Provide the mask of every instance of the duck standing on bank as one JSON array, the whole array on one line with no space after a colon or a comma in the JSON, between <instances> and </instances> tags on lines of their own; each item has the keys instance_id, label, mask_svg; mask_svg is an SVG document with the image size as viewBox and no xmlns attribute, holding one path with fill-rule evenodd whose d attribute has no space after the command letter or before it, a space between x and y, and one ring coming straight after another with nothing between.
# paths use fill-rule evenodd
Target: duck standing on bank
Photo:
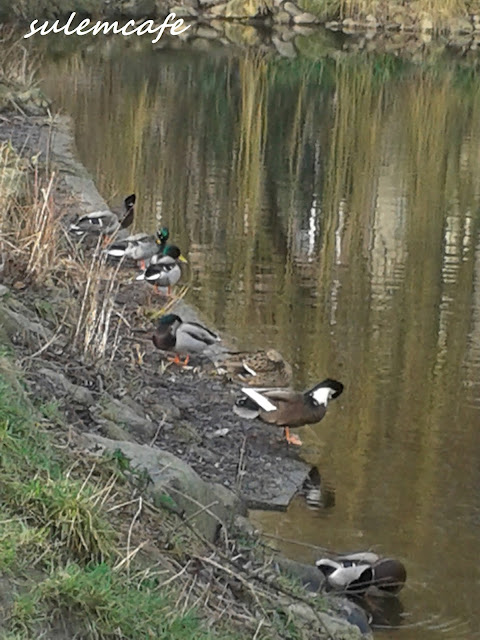
<instances>
[{"instance_id":1,"label":"duck standing on bank","mask_svg":"<svg viewBox=\"0 0 480 640\"><path fill-rule=\"evenodd\" d=\"M132 224L134 217L136 197L134 193L124 199L124 210L118 213L110 210L96 211L82 216L69 226L69 231L75 235L96 234L105 236L104 243L107 243L112 235L121 229L126 229Z\"/></svg>"},{"instance_id":2,"label":"duck standing on bank","mask_svg":"<svg viewBox=\"0 0 480 640\"><path fill-rule=\"evenodd\" d=\"M169 232L168 228L164 227L156 231L155 235L143 233L135 234L117 242L112 243L106 251L107 255L118 258L126 257L139 262L141 268L145 270L146 266L146 262L152 260L157 254L161 254L164 250L169 236Z\"/></svg>"},{"instance_id":3,"label":"duck standing on bank","mask_svg":"<svg viewBox=\"0 0 480 640\"><path fill-rule=\"evenodd\" d=\"M177 314L167 314L159 319L156 330L152 336L152 340L156 348L167 351L172 351L176 353L173 363L187 365L189 361L190 355L201 353L210 346L220 341L219 336L199 323L193 322L184 322ZM184 363L180 361L179 354L186 355Z\"/></svg>"},{"instance_id":4,"label":"duck standing on bank","mask_svg":"<svg viewBox=\"0 0 480 640\"><path fill-rule=\"evenodd\" d=\"M315 564L325 577L326 584L330 589L349 593L364 594L368 592L375 595L396 595L403 587L406 580L406 569L401 561L391 558L383 558L372 552L361 552L336 556L332 558L320 558Z\"/></svg>"},{"instance_id":5,"label":"duck standing on bank","mask_svg":"<svg viewBox=\"0 0 480 640\"><path fill-rule=\"evenodd\" d=\"M159 287L167 287L169 296L172 287L176 285L182 276L182 272L180 262L187 263L187 261L177 246L173 245L166 245L161 254L154 256L151 263L144 272L137 276L136 280L143 280L154 286L157 293Z\"/></svg>"},{"instance_id":6,"label":"duck standing on bank","mask_svg":"<svg viewBox=\"0 0 480 640\"><path fill-rule=\"evenodd\" d=\"M228 352L226 357L220 363L221 369L225 370L227 374L241 381L242 383L257 387L286 387L291 383L292 377L292 367L282 356L279 352L274 349L268 349L268 350Z\"/></svg>"},{"instance_id":7,"label":"duck standing on bank","mask_svg":"<svg viewBox=\"0 0 480 640\"><path fill-rule=\"evenodd\" d=\"M291 434L289 429L319 422L326 415L328 400L337 398L343 391L343 384L335 380L327 378L312 388L302 393L291 389L279 388L241 388L245 397L240 398L234 406L234 410L237 415L249 419L259 418L264 422L284 428L285 436L288 443L301 446L301 440L295 435Z\"/></svg>"}]
</instances>

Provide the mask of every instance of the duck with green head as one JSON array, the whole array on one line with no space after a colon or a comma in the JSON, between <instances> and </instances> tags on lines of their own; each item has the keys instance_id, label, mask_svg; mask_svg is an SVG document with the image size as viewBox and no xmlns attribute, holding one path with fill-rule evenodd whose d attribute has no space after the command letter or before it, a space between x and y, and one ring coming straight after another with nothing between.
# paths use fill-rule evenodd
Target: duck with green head
<instances>
[{"instance_id":1,"label":"duck with green head","mask_svg":"<svg viewBox=\"0 0 480 640\"><path fill-rule=\"evenodd\" d=\"M107 255L119 258L126 257L138 261L142 269L146 269L146 262L152 260L157 254L161 254L165 248L169 235L168 228L164 227L156 231L155 235L141 233L130 236L123 240L111 244L106 251Z\"/></svg>"},{"instance_id":2,"label":"duck with green head","mask_svg":"<svg viewBox=\"0 0 480 640\"><path fill-rule=\"evenodd\" d=\"M183 321L177 314L168 314L161 317L158 322L156 330L152 336L152 340L156 348L167 351L172 351L176 353L173 363L187 365L189 361L190 355L202 353L209 347L220 341L219 336L199 323ZM186 355L185 361L182 364L178 354Z\"/></svg>"},{"instance_id":3,"label":"duck with green head","mask_svg":"<svg viewBox=\"0 0 480 640\"><path fill-rule=\"evenodd\" d=\"M178 283L182 275L180 263L187 263L187 261L181 253L180 249L175 245L166 245L161 253L153 256L151 262L144 272L137 276L136 280L143 280L150 284L154 285L156 293L159 287L166 287L170 295L171 288Z\"/></svg>"}]
</instances>

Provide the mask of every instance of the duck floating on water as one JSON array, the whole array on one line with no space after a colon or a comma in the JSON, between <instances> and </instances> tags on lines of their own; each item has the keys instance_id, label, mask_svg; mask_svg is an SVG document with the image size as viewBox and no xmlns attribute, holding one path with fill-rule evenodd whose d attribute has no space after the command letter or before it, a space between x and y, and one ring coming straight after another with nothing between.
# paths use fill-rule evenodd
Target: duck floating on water
<instances>
[{"instance_id":1,"label":"duck floating on water","mask_svg":"<svg viewBox=\"0 0 480 640\"><path fill-rule=\"evenodd\" d=\"M177 246L173 245L167 245L161 254L154 255L151 263L144 272L137 276L136 280L143 280L155 286L155 290L158 292L158 287L167 287L170 295L171 288L177 284L183 274L180 266L180 262L188 263Z\"/></svg>"},{"instance_id":2,"label":"duck floating on water","mask_svg":"<svg viewBox=\"0 0 480 640\"><path fill-rule=\"evenodd\" d=\"M133 259L140 263L142 269L146 269L146 261L150 261L157 255L162 253L165 248L169 236L169 232L168 228L164 227L156 231L155 235L143 233L135 234L124 239L113 243L106 250L107 255L118 258L124 257Z\"/></svg>"},{"instance_id":3,"label":"duck floating on water","mask_svg":"<svg viewBox=\"0 0 480 640\"><path fill-rule=\"evenodd\" d=\"M163 350L176 352L176 356L173 360L174 363L186 366L189 361L190 355L201 353L210 346L220 341L219 336L207 328L200 324L195 322L184 322L177 314L168 314L161 317L157 324L157 329L152 336L152 340L156 348ZM185 355L186 357L183 363L180 361L179 354Z\"/></svg>"},{"instance_id":4,"label":"duck floating on water","mask_svg":"<svg viewBox=\"0 0 480 640\"><path fill-rule=\"evenodd\" d=\"M316 566L324 575L328 588L338 591L360 594L369 593L375 595L396 595L403 587L406 580L406 570L402 562L396 559L381 557L372 552L361 552L336 556L332 558L322 558L316 561Z\"/></svg>"},{"instance_id":5,"label":"duck floating on water","mask_svg":"<svg viewBox=\"0 0 480 640\"><path fill-rule=\"evenodd\" d=\"M245 397L240 398L234 406L234 410L237 415L249 419L259 418L266 423L273 424L284 428L287 443L300 446L302 442L297 436L290 433L289 429L319 422L326 415L328 400L337 398L343 391L343 384L335 380L327 378L310 389L303 392L282 388L241 388Z\"/></svg>"},{"instance_id":6,"label":"duck floating on water","mask_svg":"<svg viewBox=\"0 0 480 640\"><path fill-rule=\"evenodd\" d=\"M124 210L117 213L111 210L96 211L82 216L69 226L69 232L77 235L94 234L102 235L106 236L106 242L115 233L121 229L126 229L133 223L136 198L135 194L130 194L124 201Z\"/></svg>"}]
</instances>

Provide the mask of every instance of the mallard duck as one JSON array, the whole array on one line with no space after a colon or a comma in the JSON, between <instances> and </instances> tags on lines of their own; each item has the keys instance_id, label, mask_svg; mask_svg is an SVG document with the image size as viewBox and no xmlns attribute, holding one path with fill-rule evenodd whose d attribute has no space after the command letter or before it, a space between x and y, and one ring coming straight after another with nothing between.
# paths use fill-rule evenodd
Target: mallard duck
<instances>
[{"instance_id":1,"label":"mallard duck","mask_svg":"<svg viewBox=\"0 0 480 640\"><path fill-rule=\"evenodd\" d=\"M111 235L119 230L128 228L132 223L134 218L134 210L136 199L135 193L124 199L124 211L117 213L111 210L96 211L82 216L74 223L70 224L69 231L77 235L82 235L90 233L106 235L106 242Z\"/></svg>"},{"instance_id":2,"label":"mallard duck","mask_svg":"<svg viewBox=\"0 0 480 640\"><path fill-rule=\"evenodd\" d=\"M396 559L388 558L383 558L372 552L358 552L360 553L344 554L330 558L320 558L315 564L325 577L326 583L330 589L359 594L369 592L379 595L396 594L403 588L406 580L406 570L402 562Z\"/></svg>"},{"instance_id":3,"label":"mallard duck","mask_svg":"<svg viewBox=\"0 0 480 640\"><path fill-rule=\"evenodd\" d=\"M180 262L188 263L181 253L180 249L174 245L168 245L163 249L162 253L157 255L152 258L152 263L148 266L144 272L137 276L136 280L143 280L155 286L155 289L158 293L158 287L168 287L168 292L170 295L170 290L180 279L182 274Z\"/></svg>"},{"instance_id":4,"label":"mallard duck","mask_svg":"<svg viewBox=\"0 0 480 640\"><path fill-rule=\"evenodd\" d=\"M326 379L303 393L291 389L277 388L241 388L247 398L240 398L234 406L234 411L242 417L249 419L259 418L265 422L279 426L284 428L287 442L296 445L302 445L301 441L297 436L290 434L290 428L319 422L325 415L329 399L336 399L343 392L343 383L330 379Z\"/></svg>"},{"instance_id":5,"label":"mallard duck","mask_svg":"<svg viewBox=\"0 0 480 640\"><path fill-rule=\"evenodd\" d=\"M146 261L151 259L165 249L169 234L168 228L164 228L157 230L156 234L152 235L143 233L135 234L117 242L112 243L106 250L107 255L119 258L125 257L130 258L139 262L142 269L146 269Z\"/></svg>"},{"instance_id":6,"label":"mallard duck","mask_svg":"<svg viewBox=\"0 0 480 640\"><path fill-rule=\"evenodd\" d=\"M193 322L184 322L177 314L167 314L159 319L157 325L157 329L152 336L152 340L156 348L168 351L174 351L176 355L173 361L177 364L187 365L191 354L201 353L208 347L221 340L219 336L199 323ZM187 356L182 364L179 358L179 353Z\"/></svg>"},{"instance_id":7,"label":"mallard duck","mask_svg":"<svg viewBox=\"0 0 480 640\"><path fill-rule=\"evenodd\" d=\"M273 349L255 351L253 352L229 352L229 356L221 362L221 366L232 376L236 377L243 382L250 385L254 385L258 387L285 387L290 384L292 377L292 369L289 363L285 361L279 352Z\"/></svg>"}]
</instances>

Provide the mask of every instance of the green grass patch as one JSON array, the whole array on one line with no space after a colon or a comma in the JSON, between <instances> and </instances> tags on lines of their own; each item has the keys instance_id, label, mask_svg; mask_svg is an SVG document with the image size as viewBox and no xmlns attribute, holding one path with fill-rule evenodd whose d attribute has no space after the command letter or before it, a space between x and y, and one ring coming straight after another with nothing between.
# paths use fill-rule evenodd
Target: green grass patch
<instances>
[{"instance_id":1,"label":"green grass patch","mask_svg":"<svg viewBox=\"0 0 480 640\"><path fill-rule=\"evenodd\" d=\"M217 633L209 630L198 612L191 609L176 610L177 594L172 586L162 587L160 578L150 571L148 581L141 577L145 574L131 563L129 571L113 568L120 557L116 550L119 536L109 521L104 504L124 460L109 459L95 464L95 473L84 464L73 461L66 450L57 445L55 432L46 429L46 416L52 415L52 407L34 407L16 373L4 355L0 353L0 579L12 585L10 592L11 601L0 627L0 637L18 640L52 636L60 632L87 639L125 638L130 639L209 640L234 638L227 629Z\"/></svg>"}]
</instances>

